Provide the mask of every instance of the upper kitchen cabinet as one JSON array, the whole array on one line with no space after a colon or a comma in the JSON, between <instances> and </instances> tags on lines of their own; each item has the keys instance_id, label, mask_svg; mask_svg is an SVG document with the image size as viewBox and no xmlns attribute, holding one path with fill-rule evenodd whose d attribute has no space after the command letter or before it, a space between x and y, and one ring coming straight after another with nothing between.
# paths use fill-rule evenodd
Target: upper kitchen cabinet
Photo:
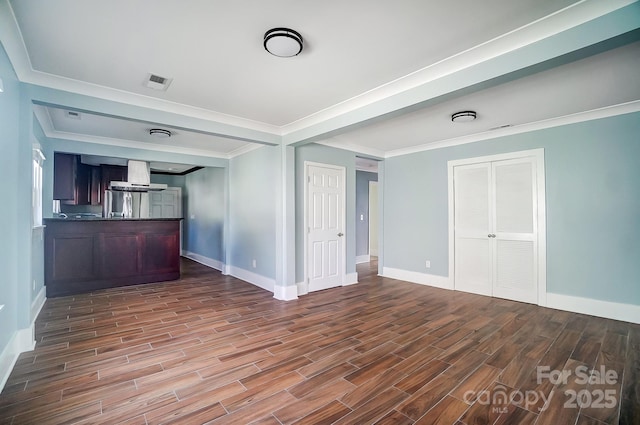
<instances>
[{"instance_id":1,"label":"upper kitchen cabinet","mask_svg":"<svg viewBox=\"0 0 640 425\"><path fill-rule=\"evenodd\" d=\"M53 195L53 199L62 200L75 200L77 165L76 155L56 152L54 155L54 174Z\"/></svg>"},{"instance_id":2,"label":"upper kitchen cabinet","mask_svg":"<svg viewBox=\"0 0 640 425\"><path fill-rule=\"evenodd\" d=\"M109 181L116 180L126 180L126 167L108 166L94 166L82 163L79 155L63 153L54 153L54 178L53 199L57 199L66 205L101 205L102 201L103 191L108 187Z\"/></svg>"},{"instance_id":3,"label":"upper kitchen cabinet","mask_svg":"<svg viewBox=\"0 0 640 425\"><path fill-rule=\"evenodd\" d=\"M102 176L101 181L102 187L102 191L109 189L110 181L127 181L128 177L128 171L127 167L123 166L111 165L107 165L103 164L101 167L101 172Z\"/></svg>"}]
</instances>

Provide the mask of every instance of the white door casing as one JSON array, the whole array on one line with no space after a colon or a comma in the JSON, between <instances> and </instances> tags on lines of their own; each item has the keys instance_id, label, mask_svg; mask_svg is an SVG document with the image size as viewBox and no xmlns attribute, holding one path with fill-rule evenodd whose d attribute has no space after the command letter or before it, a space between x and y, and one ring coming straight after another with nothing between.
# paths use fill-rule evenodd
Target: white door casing
<instances>
[{"instance_id":1,"label":"white door casing","mask_svg":"<svg viewBox=\"0 0 640 425\"><path fill-rule=\"evenodd\" d=\"M345 173L345 168L330 165L305 162L305 232L305 274L309 292L316 291L343 285L345 278Z\"/></svg>"},{"instance_id":2,"label":"white door casing","mask_svg":"<svg viewBox=\"0 0 640 425\"><path fill-rule=\"evenodd\" d=\"M532 150L449 162L449 273L457 290L505 298L542 305L546 305L546 230L544 176L544 149Z\"/></svg>"},{"instance_id":3,"label":"white door casing","mask_svg":"<svg viewBox=\"0 0 640 425\"><path fill-rule=\"evenodd\" d=\"M369 256L378 256L378 228L379 224L378 203L378 182L370 181L369 184Z\"/></svg>"}]
</instances>

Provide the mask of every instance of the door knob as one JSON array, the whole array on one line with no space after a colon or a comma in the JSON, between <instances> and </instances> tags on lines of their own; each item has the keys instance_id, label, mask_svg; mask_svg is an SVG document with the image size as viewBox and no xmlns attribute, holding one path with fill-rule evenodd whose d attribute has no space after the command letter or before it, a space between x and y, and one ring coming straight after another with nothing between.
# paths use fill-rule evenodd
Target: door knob
<instances>
[{"instance_id":1,"label":"door knob","mask_svg":"<svg viewBox=\"0 0 640 425\"><path fill-rule=\"evenodd\" d=\"M497 236L494 234L488 234L488 237L490 238L494 238Z\"/></svg>"},{"instance_id":2,"label":"door knob","mask_svg":"<svg viewBox=\"0 0 640 425\"><path fill-rule=\"evenodd\" d=\"M337 236L339 237L341 237L345 234L341 233L338 233Z\"/></svg>"}]
</instances>

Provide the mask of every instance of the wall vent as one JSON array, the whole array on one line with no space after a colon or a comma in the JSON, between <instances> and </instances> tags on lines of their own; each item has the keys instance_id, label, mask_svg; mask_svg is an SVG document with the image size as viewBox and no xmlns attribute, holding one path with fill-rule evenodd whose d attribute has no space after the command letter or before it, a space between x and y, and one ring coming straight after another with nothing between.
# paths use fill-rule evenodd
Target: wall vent
<instances>
[{"instance_id":1,"label":"wall vent","mask_svg":"<svg viewBox=\"0 0 640 425\"><path fill-rule=\"evenodd\" d=\"M145 85L150 88L155 90L159 90L166 91L172 81L172 78L168 78L160 76L156 74L151 74L151 73L147 75L147 80L145 81Z\"/></svg>"}]
</instances>

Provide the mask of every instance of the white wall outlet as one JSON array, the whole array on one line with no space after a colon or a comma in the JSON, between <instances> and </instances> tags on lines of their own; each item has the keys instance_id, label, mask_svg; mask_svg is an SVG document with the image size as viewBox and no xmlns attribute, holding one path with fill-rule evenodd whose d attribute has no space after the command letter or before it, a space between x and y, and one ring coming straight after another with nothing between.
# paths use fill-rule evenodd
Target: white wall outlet
<instances>
[{"instance_id":1,"label":"white wall outlet","mask_svg":"<svg viewBox=\"0 0 640 425\"><path fill-rule=\"evenodd\" d=\"M426 268L430 268L431 267L431 263L430 260L426 260L425 264Z\"/></svg>"},{"instance_id":2,"label":"white wall outlet","mask_svg":"<svg viewBox=\"0 0 640 425\"><path fill-rule=\"evenodd\" d=\"M256 259L253 259L252 262L252 267L255 268L257 267L257 264Z\"/></svg>"},{"instance_id":3,"label":"white wall outlet","mask_svg":"<svg viewBox=\"0 0 640 425\"><path fill-rule=\"evenodd\" d=\"M364 216L362 213L360 216L360 221L364 221Z\"/></svg>"},{"instance_id":4,"label":"white wall outlet","mask_svg":"<svg viewBox=\"0 0 640 425\"><path fill-rule=\"evenodd\" d=\"M194 215L196 214L191 214L190 217L191 220L194 220L196 216Z\"/></svg>"}]
</instances>

